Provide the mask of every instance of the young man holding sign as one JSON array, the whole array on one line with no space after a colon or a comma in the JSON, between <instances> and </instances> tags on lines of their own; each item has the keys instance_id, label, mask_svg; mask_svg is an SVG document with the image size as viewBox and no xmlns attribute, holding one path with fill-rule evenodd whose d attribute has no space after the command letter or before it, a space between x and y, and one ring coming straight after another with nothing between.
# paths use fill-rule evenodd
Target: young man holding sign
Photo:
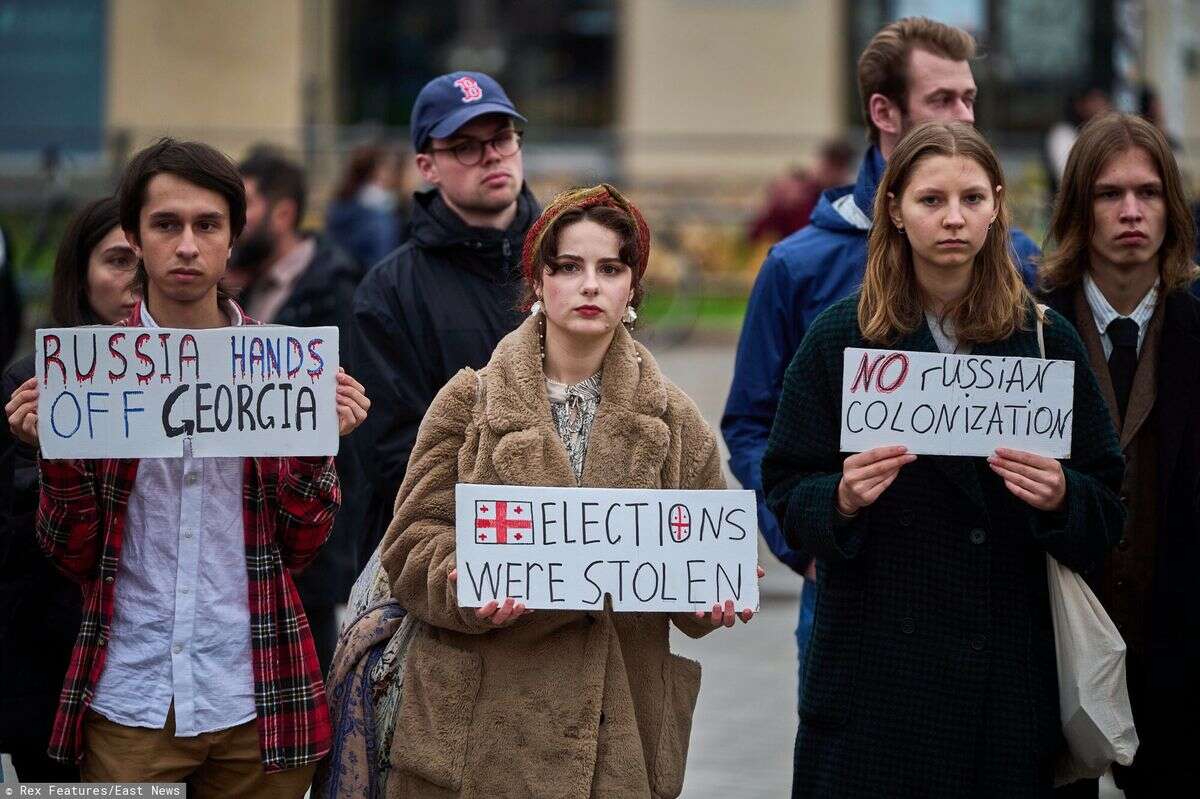
<instances>
[{"instance_id":1,"label":"young man holding sign","mask_svg":"<svg viewBox=\"0 0 1200 799\"><path fill-rule=\"evenodd\" d=\"M63 571L83 584L84 618L63 690L49 752L58 759L81 761L84 780L110 782L187 780L199 796L302 796L331 741L328 711L312 639L289 572L307 565L328 534L341 497L332 457L192 457L188 436L182 458L41 460L42 488L36 528L41 545ZM207 145L163 139L137 155L126 170L119 192L121 225L138 258L143 300L124 323L131 327L211 328L255 324L217 290L231 247L245 222L245 197L241 179L228 159ZM342 373L336 392L340 433L348 433L365 418L368 403L358 384ZM15 404L14 430L37 443L36 381Z\"/></svg>"},{"instance_id":2,"label":"young man holding sign","mask_svg":"<svg viewBox=\"0 0 1200 799\"><path fill-rule=\"evenodd\" d=\"M1045 455L1000 447L989 458L915 454L902 446L881 446L843 457L846 348L886 348L902 353L969 353L996 359L1039 358L1036 311L1009 251L1002 171L994 151L973 128L959 123L926 123L905 136L889 160L876 199L863 288L818 317L787 372L780 407L762 467L768 500L792 546L816 555L821 591L802 696L793 796L1034 797L1051 790L1053 761L1061 746L1055 646L1048 599L1046 553L1076 571L1096 565L1117 537L1123 516L1115 493L1123 468L1116 438L1078 336L1052 311L1043 329L1046 357L1074 365L1072 456L1061 462ZM883 380L885 392L901 379L894 365Z\"/></svg>"},{"instance_id":3,"label":"young man holding sign","mask_svg":"<svg viewBox=\"0 0 1200 799\"><path fill-rule=\"evenodd\" d=\"M1200 609L1195 588L1200 548L1200 301L1187 292L1198 273L1190 252L1195 233L1179 170L1168 142L1154 125L1137 116L1113 114L1090 121L1071 150L1049 231L1055 245L1040 268L1049 304L1072 324L1083 340L1127 461L1120 496L1129 513L1122 537L1104 565L1088 576L1127 644L1128 689L1141 744L1132 767L1114 766L1114 778L1130 799L1171 795L1200 778L1196 757L1189 746L1200 707L1194 683L1200 668ZM1098 785L1093 780L1064 790L1064 795L1097 797Z\"/></svg>"}]
</instances>

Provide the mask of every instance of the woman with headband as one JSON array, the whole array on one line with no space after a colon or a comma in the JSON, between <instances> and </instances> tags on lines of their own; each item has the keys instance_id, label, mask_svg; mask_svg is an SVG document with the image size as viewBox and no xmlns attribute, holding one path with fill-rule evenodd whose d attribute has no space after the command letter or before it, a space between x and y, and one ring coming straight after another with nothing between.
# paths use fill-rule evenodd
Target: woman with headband
<instances>
[{"instance_id":1,"label":"woman with headband","mask_svg":"<svg viewBox=\"0 0 1200 799\"><path fill-rule=\"evenodd\" d=\"M389 790L398 796L579 796L675 797L680 793L701 667L669 652L670 623L694 638L754 614L729 602L706 613L631 613L529 610L511 598L468 609L456 603L455 483L657 489L724 489L715 435L690 399L664 377L650 353L625 329L636 318L649 254L650 232L638 209L609 185L560 193L528 232L522 256L528 320L501 341L484 370L463 370L443 388L425 417L381 552L395 599L426 625L408 650Z\"/></svg>"}]
</instances>

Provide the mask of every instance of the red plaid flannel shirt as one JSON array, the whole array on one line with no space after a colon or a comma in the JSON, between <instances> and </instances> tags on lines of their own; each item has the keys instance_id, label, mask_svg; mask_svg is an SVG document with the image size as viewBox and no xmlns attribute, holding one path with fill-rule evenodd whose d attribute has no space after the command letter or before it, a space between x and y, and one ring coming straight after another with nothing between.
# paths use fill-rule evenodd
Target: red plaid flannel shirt
<instances>
[{"instance_id":1,"label":"red plaid flannel shirt","mask_svg":"<svg viewBox=\"0 0 1200 799\"><path fill-rule=\"evenodd\" d=\"M262 761L267 772L315 764L331 749L332 729L324 686L311 632L290 572L308 565L329 535L341 497L333 458L244 458L243 510L257 726ZM62 690L48 753L63 762L78 762L82 756L82 723L103 667L111 629L118 562L120 558L128 501L140 463L135 459L40 460L41 487L36 526L39 543L62 571L83 584L83 619ZM124 325L141 325L140 304ZM246 324L258 324L245 316Z\"/></svg>"}]
</instances>

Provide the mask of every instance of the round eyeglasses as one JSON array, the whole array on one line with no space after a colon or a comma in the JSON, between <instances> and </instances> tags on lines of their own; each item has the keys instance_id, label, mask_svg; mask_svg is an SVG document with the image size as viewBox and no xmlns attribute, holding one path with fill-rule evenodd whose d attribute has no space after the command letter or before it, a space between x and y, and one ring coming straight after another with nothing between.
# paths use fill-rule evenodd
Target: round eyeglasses
<instances>
[{"instance_id":1,"label":"round eyeglasses","mask_svg":"<svg viewBox=\"0 0 1200 799\"><path fill-rule=\"evenodd\" d=\"M458 162L465 166L475 166L484 158L485 148L490 145L500 157L512 156L521 148L522 132L514 129L507 129L486 140L467 138L450 147L440 148L430 148L431 152L451 152Z\"/></svg>"}]
</instances>

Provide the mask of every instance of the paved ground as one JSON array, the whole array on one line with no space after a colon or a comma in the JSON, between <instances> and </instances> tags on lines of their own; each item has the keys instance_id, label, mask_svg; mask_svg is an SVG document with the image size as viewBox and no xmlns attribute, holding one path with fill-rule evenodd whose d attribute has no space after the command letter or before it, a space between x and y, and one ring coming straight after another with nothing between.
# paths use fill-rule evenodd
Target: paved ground
<instances>
[{"instance_id":1,"label":"paved ground","mask_svg":"<svg viewBox=\"0 0 1200 799\"><path fill-rule=\"evenodd\" d=\"M794 634L798 612L800 579L760 547L767 575L761 585L762 605L759 615L748 625L739 624L732 630L719 630L696 642L677 632L672 639L675 652L699 661L703 668L703 682L694 722L683 796L689 799L739 799L788 797L792 770L792 751L796 728L797 679ZM687 346L655 352L663 372L695 400L708 421L717 429L731 379L733 355L731 346ZM731 487L738 482L727 473Z\"/></svg>"}]
</instances>

